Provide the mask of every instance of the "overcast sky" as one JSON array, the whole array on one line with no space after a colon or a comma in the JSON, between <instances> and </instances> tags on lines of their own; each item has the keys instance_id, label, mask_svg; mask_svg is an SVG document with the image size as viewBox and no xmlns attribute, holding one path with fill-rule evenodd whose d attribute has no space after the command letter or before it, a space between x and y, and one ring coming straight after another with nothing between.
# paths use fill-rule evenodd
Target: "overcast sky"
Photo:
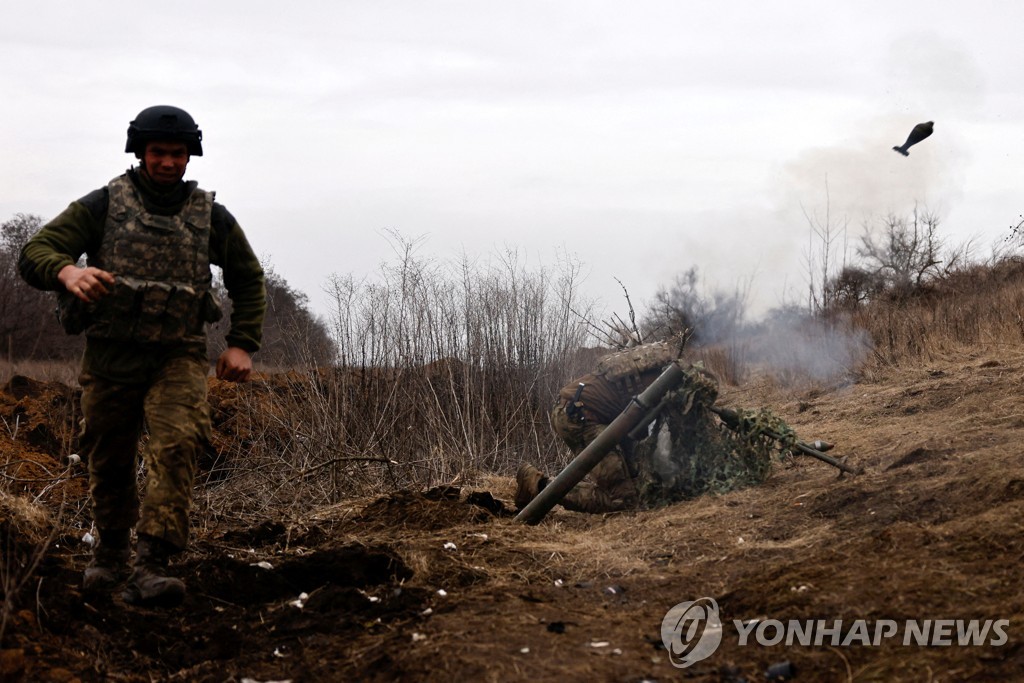
<instances>
[{"instance_id":1,"label":"overcast sky","mask_svg":"<svg viewBox=\"0 0 1024 683\"><path fill-rule=\"evenodd\" d=\"M441 260L517 249L532 265L553 264L566 251L584 263L587 293L624 313L618 277L641 305L679 272L696 265L709 288L749 287L754 312L807 297L808 215L823 217L827 203L834 224L848 223L851 249L865 224L889 213L908 214L916 203L937 212L950 242L975 238L982 256L1020 220L1024 154L1024 4L1017 2L842 2L532 1L221 1L161 3L33 0L0 7L0 221L20 212L51 218L76 199L122 172L134 160L123 152L127 122L149 104L173 104L189 110L203 130L205 156L192 159L187 175L217 195L240 221L256 251L326 314L323 286L331 273L373 277L382 261L393 257L386 230L423 240L419 254ZM935 120L935 134L903 157L892 151L918 122Z\"/></svg>"}]
</instances>

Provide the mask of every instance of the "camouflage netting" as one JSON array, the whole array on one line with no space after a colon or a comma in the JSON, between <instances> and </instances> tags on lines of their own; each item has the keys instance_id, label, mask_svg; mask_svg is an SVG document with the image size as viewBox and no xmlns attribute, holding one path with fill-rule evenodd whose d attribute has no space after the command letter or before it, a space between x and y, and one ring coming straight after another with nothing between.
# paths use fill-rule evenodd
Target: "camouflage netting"
<instances>
[{"instance_id":1,"label":"camouflage netting","mask_svg":"<svg viewBox=\"0 0 1024 683\"><path fill-rule=\"evenodd\" d=\"M642 374L656 368L662 367L679 357L680 345L676 339L662 342L650 343L614 353L605 357L599 361L596 373L611 381Z\"/></svg>"},{"instance_id":2,"label":"camouflage netting","mask_svg":"<svg viewBox=\"0 0 1024 683\"><path fill-rule=\"evenodd\" d=\"M721 493L762 483L770 473L772 454L786 455L796 441L794 431L768 410L739 411L740 421L738 429L730 429L709 410L718 395L713 382L701 376L696 381L691 373L685 387L667 395L667 404L655 425L652 435L637 444L634 453L639 467L638 488L642 504L647 507L655 507L697 497L706 493ZM778 440L766 434L770 431L782 436Z\"/></svg>"}]
</instances>

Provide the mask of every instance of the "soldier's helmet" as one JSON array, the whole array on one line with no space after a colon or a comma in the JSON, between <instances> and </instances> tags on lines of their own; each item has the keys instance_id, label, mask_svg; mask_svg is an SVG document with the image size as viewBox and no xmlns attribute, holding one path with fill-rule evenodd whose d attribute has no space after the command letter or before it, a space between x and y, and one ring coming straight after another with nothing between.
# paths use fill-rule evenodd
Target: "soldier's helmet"
<instances>
[{"instance_id":1,"label":"soldier's helmet","mask_svg":"<svg viewBox=\"0 0 1024 683\"><path fill-rule=\"evenodd\" d=\"M133 153L140 159L143 155L147 141L177 141L186 143L190 156L202 156L202 133L192 116L182 109L168 105L158 105L145 108L129 123L125 153Z\"/></svg>"}]
</instances>

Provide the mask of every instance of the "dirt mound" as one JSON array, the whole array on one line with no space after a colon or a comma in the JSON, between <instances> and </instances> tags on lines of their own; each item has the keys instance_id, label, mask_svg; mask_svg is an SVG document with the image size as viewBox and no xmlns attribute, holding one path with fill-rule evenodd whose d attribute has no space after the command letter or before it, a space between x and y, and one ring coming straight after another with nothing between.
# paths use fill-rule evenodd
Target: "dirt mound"
<instances>
[{"instance_id":1,"label":"dirt mound","mask_svg":"<svg viewBox=\"0 0 1024 683\"><path fill-rule=\"evenodd\" d=\"M200 592L240 605L256 605L316 591L326 587L339 586L359 588L403 581L411 577L412 573L397 554L385 547L369 548L358 545L346 545L338 547L323 547L302 556L285 558L277 564L266 561L254 562L228 555L195 561L185 565L186 572L196 576L195 585Z\"/></svg>"},{"instance_id":2,"label":"dirt mound","mask_svg":"<svg viewBox=\"0 0 1024 683\"><path fill-rule=\"evenodd\" d=\"M360 527L370 526L397 529L413 529L425 531L435 531L462 525L485 524L493 520L496 516L512 514L511 510L488 492L472 492L463 499L461 489L457 487L440 487L423 492L403 491L378 498L367 506L353 522Z\"/></svg>"},{"instance_id":3,"label":"dirt mound","mask_svg":"<svg viewBox=\"0 0 1024 683\"><path fill-rule=\"evenodd\" d=\"M77 435L80 416L79 401L80 392L56 382L41 382L15 374L0 390L0 474L11 492L41 498L44 502L59 505L61 500L80 501L87 491L85 468L80 462L76 464L69 461L69 456L77 451Z\"/></svg>"}]
</instances>

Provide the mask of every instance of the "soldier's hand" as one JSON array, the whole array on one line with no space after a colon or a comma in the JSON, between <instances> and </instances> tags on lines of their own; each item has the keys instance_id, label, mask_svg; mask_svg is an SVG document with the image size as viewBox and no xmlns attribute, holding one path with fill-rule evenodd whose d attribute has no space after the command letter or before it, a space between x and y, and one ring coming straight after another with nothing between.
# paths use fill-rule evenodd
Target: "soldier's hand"
<instances>
[{"instance_id":1,"label":"soldier's hand","mask_svg":"<svg viewBox=\"0 0 1024 683\"><path fill-rule=\"evenodd\" d=\"M229 347L219 356L216 367L216 375L218 379L234 382L243 382L248 380L252 370L252 361L248 352L238 347Z\"/></svg>"},{"instance_id":2,"label":"soldier's hand","mask_svg":"<svg viewBox=\"0 0 1024 683\"><path fill-rule=\"evenodd\" d=\"M115 277L110 273L95 267L80 268L74 265L68 265L61 269L58 275L58 279L64 286L66 290L84 302L88 303L95 302L110 292L105 285L114 285Z\"/></svg>"}]
</instances>

